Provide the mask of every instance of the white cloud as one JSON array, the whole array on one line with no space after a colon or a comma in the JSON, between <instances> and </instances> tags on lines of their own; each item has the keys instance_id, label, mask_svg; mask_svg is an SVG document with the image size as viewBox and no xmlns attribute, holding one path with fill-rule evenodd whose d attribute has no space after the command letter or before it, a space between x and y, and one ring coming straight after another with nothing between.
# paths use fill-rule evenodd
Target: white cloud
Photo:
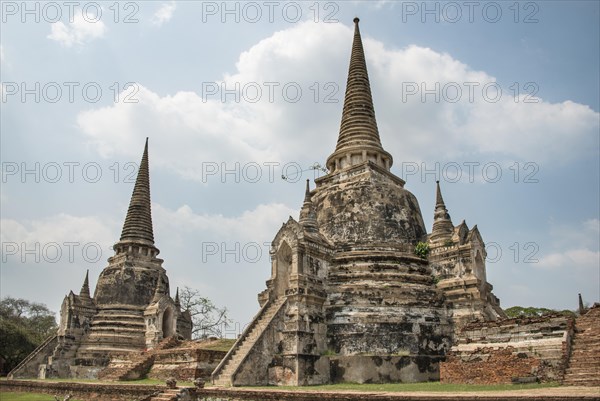
<instances>
[{"instance_id":1,"label":"white cloud","mask_svg":"<svg viewBox=\"0 0 600 401\"><path fill-rule=\"evenodd\" d=\"M600 220L597 218L591 218L580 223L572 224L558 224L551 220L549 232L552 239L552 248L565 250L563 249L573 248L575 243L577 247L597 250L600 245L599 237L600 233Z\"/></svg>"},{"instance_id":2,"label":"white cloud","mask_svg":"<svg viewBox=\"0 0 600 401\"><path fill-rule=\"evenodd\" d=\"M74 15L73 22L66 25L61 20L55 23L51 23L51 33L46 37L57 42L66 47L71 47L74 45L83 45L94 39L100 38L104 36L106 31L106 25L101 21L91 17L84 18L83 13L75 13Z\"/></svg>"},{"instance_id":3,"label":"white cloud","mask_svg":"<svg viewBox=\"0 0 600 401\"><path fill-rule=\"evenodd\" d=\"M297 219L298 211L280 203L268 204L261 204L236 216L197 214L187 205L183 205L174 211L157 203L152 203L153 222L158 242L164 237L164 242L179 246L187 244L190 238L196 239L201 238L206 241L220 241L225 240L234 242L261 241L270 241L278 228L290 215ZM94 248L100 247L104 255L99 260L102 264L112 253L112 245L118 241L118 232L122 223L115 220L108 220L95 216L80 217L62 213L57 215L35 220L19 221L12 219L0 219L2 229L0 233L3 246L2 251L7 253L3 258L15 258L16 263L22 259L23 252L27 250L39 249L38 255L40 259L44 259L44 250L53 251L58 247L64 253L63 258L68 259L69 246L77 251L76 256L81 256L81 248L87 244L93 244ZM26 261L35 259L33 254L29 257L25 254ZM55 258L53 253L48 259ZM64 245L72 242L76 245Z\"/></svg>"},{"instance_id":4,"label":"white cloud","mask_svg":"<svg viewBox=\"0 0 600 401\"><path fill-rule=\"evenodd\" d=\"M170 167L185 177L198 179L200 161L288 161L323 162L333 150L338 133L352 33L352 29L342 24L300 23L289 29L277 32L253 46L239 56L235 74L226 74L216 87L231 89L238 86L243 92L238 103L231 94L223 101L222 97L207 90L212 83L195 83L192 89L199 92L183 92L161 97L149 88L140 87L137 104L120 103L110 107L89 110L78 116L79 128L106 155L138 148L124 144L141 143L146 135L162 150L155 153L154 162ZM486 72L476 71L447 54L438 53L428 48L412 46L400 50L387 48L380 42L363 36L378 122L383 145L397 160L406 161L476 158L502 162L508 160L543 162L553 160L565 163L597 151L599 115L588 107L568 100L561 103L548 103L539 98L537 103L515 102L508 88L503 88L503 96L495 103L488 102L481 89L487 84L493 86L497 80ZM402 97L408 82L431 89L439 85L442 94L439 103L429 96L422 101L420 94ZM283 90L287 83L301 88L302 94L298 102L286 101ZM460 87L463 95L454 103L444 100L444 85L448 88ZM254 98L256 86L263 92L257 102L247 101ZM325 96L331 94L339 103L325 103ZM266 82L275 83L272 100ZM474 87L473 102L469 97L469 87Z\"/></svg>"},{"instance_id":5,"label":"white cloud","mask_svg":"<svg viewBox=\"0 0 600 401\"><path fill-rule=\"evenodd\" d=\"M114 226L99 217L91 216L80 217L63 213L38 220L24 221L19 221L12 219L1 219L2 228L1 237L1 243L13 243L20 244L24 243L29 247L34 247L37 243L42 247L47 244L52 243L62 244L66 242L75 242L82 244L92 242L99 243L106 249L114 240Z\"/></svg>"},{"instance_id":6,"label":"white cloud","mask_svg":"<svg viewBox=\"0 0 600 401\"><path fill-rule=\"evenodd\" d=\"M598 239L600 221L596 217L585 221L578 226L553 226L550 231L552 236L559 239L555 242L555 246L558 250L542 256L539 261L535 266L544 269L562 270L571 272L576 271L586 271L597 276L600 272L600 255Z\"/></svg>"},{"instance_id":7,"label":"white cloud","mask_svg":"<svg viewBox=\"0 0 600 401\"><path fill-rule=\"evenodd\" d=\"M149 136L152 148L161 150L152 154L154 166L167 165L186 177L201 179L202 162L219 163L227 161L255 161L274 160L275 154L271 151L268 138L261 138L261 129L266 129L262 123L253 124L252 118L241 116L235 106L231 107L214 100L205 102L194 92L179 92L172 96L161 97L143 86L138 86L135 96L139 103L118 103L113 106L84 112L78 116L78 123L83 132L90 136L102 155L106 156L123 151L117 143L131 150L131 158L138 158L137 152L144 137ZM192 148L194 152L183 151Z\"/></svg>"},{"instance_id":8,"label":"white cloud","mask_svg":"<svg viewBox=\"0 0 600 401\"><path fill-rule=\"evenodd\" d=\"M374 5L375 9L380 9L385 7L394 8L397 4L397 2L396 1L384 0L381 0L373 2L373 7Z\"/></svg>"},{"instance_id":9,"label":"white cloud","mask_svg":"<svg viewBox=\"0 0 600 401\"><path fill-rule=\"evenodd\" d=\"M593 234L595 233L596 235L596 240L598 237L599 232L600 234L600 221L597 217L592 219L587 220L584 222L584 226L585 230Z\"/></svg>"},{"instance_id":10,"label":"white cloud","mask_svg":"<svg viewBox=\"0 0 600 401\"><path fill-rule=\"evenodd\" d=\"M161 4L160 8L155 12L151 20L153 24L160 26L167 22L171 19L176 8L176 4L174 0L170 2Z\"/></svg>"},{"instance_id":11,"label":"white cloud","mask_svg":"<svg viewBox=\"0 0 600 401\"><path fill-rule=\"evenodd\" d=\"M298 220L298 211L280 203L260 204L252 210L247 210L237 216L212 215L195 213L188 205L183 205L174 211L153 203L153 214L158 233L168 241L174 241L179 245L183 244L186 238L201 238L205 241L212 241L219 242L225 240L232 242L243 242L252 241L256 242L271 241L278 227L291 216Z\"/></svg>"},{"instance_id":12,"label":"white cloud","mask_svg":"<svg viewBox=\"0 0 600 401\"><path fill-rule=\"evenodd\" d=\"M556 269L583 270L597 271L600 267L600 252L587 249L574 249L559 253L552 253L541 258L538 265L542 268Z\"/></svg>"}]
</instances>

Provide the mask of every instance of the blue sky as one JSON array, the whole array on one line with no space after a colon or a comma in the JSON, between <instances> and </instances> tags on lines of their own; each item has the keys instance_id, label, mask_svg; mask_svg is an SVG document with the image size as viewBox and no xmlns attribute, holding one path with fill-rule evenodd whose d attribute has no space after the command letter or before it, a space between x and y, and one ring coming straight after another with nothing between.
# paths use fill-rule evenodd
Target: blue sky
<instances>
[{"instance_id":1,"label":"blue sky","mask_svg":"<svg viewBox=\"0 0 600 401\"><path fill-rule=\"evenodd\" d=\"M68 290L78 291L88 268L93 287L120 233L145 137L149 137L155 238L173 287L189 285L230 310L233 320L243 326L259 308L255 297L271 274L267 245L290 214L296 219L302 202L304 179L316 176L310 166L323 161L335 149L352 38L352 18L359 16L382 144L394 156L393 172L407 180L406 187L417 196L427 228L432 226L435 180L439 179L453 223L477 224L488 247L487 275L504 307L516 305L575 309L578 291L589 304L600 300L599 195L599 2L593 1L484 2L219 2L78 2L71 10L66 2L20 2L2 1L1 36L1 157L2 161L1 228L2 244L1 293L43 302L56 312Z\"/></svg>"}]
</instances>

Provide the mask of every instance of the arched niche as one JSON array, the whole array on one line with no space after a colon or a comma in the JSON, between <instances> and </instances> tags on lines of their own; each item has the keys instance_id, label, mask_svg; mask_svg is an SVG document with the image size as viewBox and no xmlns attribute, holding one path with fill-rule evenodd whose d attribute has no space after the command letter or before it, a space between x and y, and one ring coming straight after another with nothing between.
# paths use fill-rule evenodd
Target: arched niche
<instances>
[{"instance_id":1,"label":"arched niche","mask_svg":"<svg viewBox=\"0 0 600 401\"><path fill-rule=\"evenodd\" d=\"M276 295L278 298L284 296L286 290L289 286L289 280L292 268L292 263L293 257L291 248L285 241L282 242L277 251L275 259L275 285Z\"/></svg>"},{"instance_id":2,"label":"arched niche","mask_svg":"<svg viewBox=\"0 0 600 401\"><path fill-rule=\"evenodd\" d=\"M163 313L162 320L162 334L163 338L171 337L175 334L174 319L174 315L172 307L167 307Z\"/></svg>"}]
</instances>

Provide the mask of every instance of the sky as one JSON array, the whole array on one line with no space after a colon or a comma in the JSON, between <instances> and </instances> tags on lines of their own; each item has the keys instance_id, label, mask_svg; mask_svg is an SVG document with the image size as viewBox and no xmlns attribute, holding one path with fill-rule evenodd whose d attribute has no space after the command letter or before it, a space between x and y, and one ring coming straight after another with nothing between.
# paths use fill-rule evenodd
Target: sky
<instances>
[{"instance_id":1,"label":"sky","mask_svg":"<svg viewBox=\"0 0 600 401\"><path fill-rule=\"evenodd\" d=\"M599 1L454 2L344 1L202 2L198 1L44 2L1 1L1 95L1 246L0 294L44 303L56 313L66 293L79 291L87 269L93 289L119 237L146 137L149 141L150 176L155 240L169 277L172 296L176 287L190 286L229 311L232 325L225 334L233 337L259 309L257 296L270 276L269 243L290 215L297 219L304 195L304 181L325 174L320 168L334 149L338 134L353 33L353 18L358 15L382 145L394 158L392 172L406 180L406 188L417 196L427 229L432 227L436 180L440 180L443 195L454 224L477 225L487 246L487 276L504 308L517 305L575 310L578 292L589 305L600 300L600 165Z\"/></svg>"}]
</instances>

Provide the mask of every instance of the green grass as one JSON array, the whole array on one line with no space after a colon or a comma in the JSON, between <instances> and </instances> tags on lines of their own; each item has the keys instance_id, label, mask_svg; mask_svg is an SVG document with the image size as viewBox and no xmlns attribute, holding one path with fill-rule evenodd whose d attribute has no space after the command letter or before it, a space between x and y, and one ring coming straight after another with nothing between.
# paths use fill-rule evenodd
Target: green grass
<instances>
[{"instance_id":1,"label":"green grass","mask_svg":"<svg viewBox=\"0 0 600 401\"><path fill-rule=\"evenodd\" d=\"M20 393L22 392L10 393L0 392L0 401L55 401L54 396L46 394L28 393ZM71 399L71 401L82 401L75 399ZM59 400L64 398L59 396Z\"/></svg>"},{"instance_id":2,"label":"green grass","mask_svg":"<svg viewBox=\"0 0 600 401\"><path fill-rule=\"evenodd\" d=\"M236 341L235 339L220 339L211 344L203 345L199 347L200 349L216 351L221 351L228 352Z\"/></svg>"},{"instance_id":3,"label":"green grass","mask_svg":"<svg viewBox=\"0 0 600 401\"><path fill-rule=\"evenodd\" d=\"M302 387L287 386L275 387L251 387L254 389L279 389L299 391L348 391L371 392L417 392L422 391L445 392L465 392L488 391L527 390L540 388L557 387L560 385L554 382L549 383L512 385L513 384L489 385L451 384L444 384L437 382L424 382L422 383L400 383L378 384L367 384L347 383Z\"/></svg>"}]
</instances>

